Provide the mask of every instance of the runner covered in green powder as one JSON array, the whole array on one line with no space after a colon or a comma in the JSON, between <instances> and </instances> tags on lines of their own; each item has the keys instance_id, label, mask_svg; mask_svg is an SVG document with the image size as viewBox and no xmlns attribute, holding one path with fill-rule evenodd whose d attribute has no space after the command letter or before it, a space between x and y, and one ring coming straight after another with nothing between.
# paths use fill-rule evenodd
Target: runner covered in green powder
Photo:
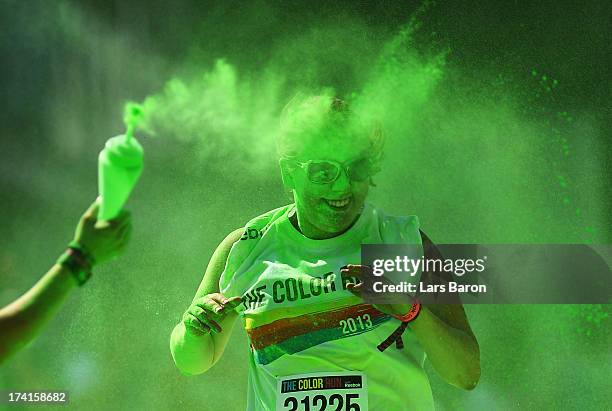
<instances>
[{"instance_id":1,"label":"runner covered in green powder","mask_svg":"<svg viewBox=\"0 0 612 411\"><path fill-rule=\"evenodd\" d=\"M465 389L475 388L480 375L479 348L461 305L434 305L422 307L418 316L407 326L402 321L410 317L411 305L369 305L361 299L359 281L360 244L385 243L425 244L430 242L420 230L417 216L390 216L366 201L373 175L380 169L383 141L381 130L356 117L342 100L326 96L294 98L285 109L279 139L280 165L283 184L293 193L293 203L265 213L228 235L214 253L195 297L171 335L171 351L177 367L185 374L199 374L211 368L221 357L235 321L240 317L250 340L247 410L415 410L434 409L430 385L422 364L427 356L436 370L447 382Z\"/></svg>"}]
</instances>

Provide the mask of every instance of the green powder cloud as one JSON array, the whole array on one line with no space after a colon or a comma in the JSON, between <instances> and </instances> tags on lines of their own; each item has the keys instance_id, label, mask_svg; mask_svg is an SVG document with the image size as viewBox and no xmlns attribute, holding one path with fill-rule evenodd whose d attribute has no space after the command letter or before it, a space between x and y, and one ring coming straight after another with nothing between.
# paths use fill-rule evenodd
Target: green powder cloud
<instances>
[{"instance_id":1,"label":"green powder cloud","mask_svg":"<svg viewBox=\"0 0 612 411\"><path fill-rule=\"evenodd\" d=\"M209 67L192 67L188 76L171 78L161 91L146 98L141 105L143 116L138 128L148 134L193 145L201 161L215 167L230 180L251 172L254 177L272 179L278 174L275 141L278 134L282 108L297 94L338 96L348 101L355 117L366 123L379 122L386 138L386 158L373 199L400 213L415 212L432 219L433 229L453 241L541 241L561 235L580 241L596 241L598 231L593 222L602 211L597 204L580 204L579 191L589 189L576 187L571 182L569 133L575 132L578 121L566 113L546 112L547 98L553 97L559 81L534 69L523 80L515 73L471 73L447 64L449 48L425 49L415 42L415 34L419 29L418 14L393 36L380 40L351 37L358 29L369 30L358 22L349 22L342 28L312 30L291 42L301 47L280 46L262 67L245 69L222 58ZM478 223L463 230L448 230L444 222L451 214L457 220L470 219L471 215L458 213L452 200L467 203L459 209L481 214ZM568 223L562 227L551 225L544 231L527 235L524 226L534 226L552 216ZM338 62L338 54L353 66L337 65L335 75L333 65ZM398 187L403 187L407 177L410 189L398 196ZM317 47L329 40L334 52ZM428 204L436 204L436 214Z\"/></svg>"}]
</instances>

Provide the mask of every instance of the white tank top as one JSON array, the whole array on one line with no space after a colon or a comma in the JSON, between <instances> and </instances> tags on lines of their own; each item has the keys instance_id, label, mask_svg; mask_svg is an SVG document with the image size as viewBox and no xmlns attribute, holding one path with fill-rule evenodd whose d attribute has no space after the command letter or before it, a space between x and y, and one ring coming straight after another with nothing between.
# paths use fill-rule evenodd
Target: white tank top
<instances>
[{"instance_id":1,"label":"white tank top","mask_svg":"<svg viewBox=\"0 0 612 411\"><path fill-rule=\"evenodd\" d=\"M271 211L248 222L244 234L233 246L220 280L220 291L228 297L241 296L244 301L238 309L250 341L247 410L276 410L281 397L279 380L288 385L291 376L305 374L345 375L355 371L363 379L367 405L359 408L342 407L337 409L400 410L434 410L433 400L428 378L422 367L426 355L409 326L403 334L404 348L399 350L393 344L382 353L377 348L400 324L399 320L380 312L346 290L339 269L347 264L360 264L360 244L422 244L417 216L391 217L367 203L355 224L343 234L329 239L317 240L306 238L291 224L287 216L295 208L292 204ZM338 402L322 408L323 402L347 399L314 398L317 402L312 407L301 400L298 410L336 410ZM324 380L312 379L313 383L299 381L302 396L311 393L310 402L318 392L316 383ZM278 409L294 410L292 401L285 399L287 407ZM334 378L328 377L324 382L333 384ZM341 390L328 390L332 392L345 392Z\"/></svg>"}]
</instances>

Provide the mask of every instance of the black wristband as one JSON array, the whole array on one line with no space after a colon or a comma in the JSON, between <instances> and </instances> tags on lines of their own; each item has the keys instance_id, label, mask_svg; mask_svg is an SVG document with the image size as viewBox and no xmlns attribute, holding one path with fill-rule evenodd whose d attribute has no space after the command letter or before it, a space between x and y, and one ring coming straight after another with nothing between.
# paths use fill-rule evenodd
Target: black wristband
<instances>
[{"instance_id":1,"label":"black wristband","mask_svg":"<svg viewBox=\"0 0 612 411\"><path fill-rule=\"evenodd\" d=\"M73 240L68 244L68 248L74 249L81 253L87 259L90 266L91 266L92 268L95 263L95 261L92 255L81 245L77 242Z\"/></svg>"},{"instance_id":2,"label":"black wristband","mask_svg":"<svg viewBox=\"0 0 612 411\"><path fill-rule=\"evenodd\" d=\"M404 346L403 341L401 337L403 333L406 329L408 325L408 322L402 322L394 332L376 347L381 352L385 351L394 341L396 344L396 348L401 350Z\"/></svg>"},{"instance_id":3,"label":"black wristband","mask_svg":"<svg viewBox=\"0 0 612 411\"><path fill-rule=\"evenodd\" d=\"M57 262L60 265L68 269L75 279L80 287L91 277L93 262L91 258L79 247L69 246L63 254L59 258Z\"/></svg>"}]
</instances>

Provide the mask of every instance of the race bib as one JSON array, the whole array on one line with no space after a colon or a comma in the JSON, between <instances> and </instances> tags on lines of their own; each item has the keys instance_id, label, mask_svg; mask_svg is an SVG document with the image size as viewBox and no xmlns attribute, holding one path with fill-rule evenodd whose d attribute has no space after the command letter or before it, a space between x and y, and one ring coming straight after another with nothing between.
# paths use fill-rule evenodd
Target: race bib
<instances>
[{"instance_id":1,"label":"race bib","mask_svg":"<svg viewBox=\"0 0 612 411\"><path fill-rule=\"evenodd\" d=\"M294 375L278 377L276 411L367 411L368 400L366 375L362 372L352 371L344 372L326 372Z\"/></svg>"}]
</instances>

